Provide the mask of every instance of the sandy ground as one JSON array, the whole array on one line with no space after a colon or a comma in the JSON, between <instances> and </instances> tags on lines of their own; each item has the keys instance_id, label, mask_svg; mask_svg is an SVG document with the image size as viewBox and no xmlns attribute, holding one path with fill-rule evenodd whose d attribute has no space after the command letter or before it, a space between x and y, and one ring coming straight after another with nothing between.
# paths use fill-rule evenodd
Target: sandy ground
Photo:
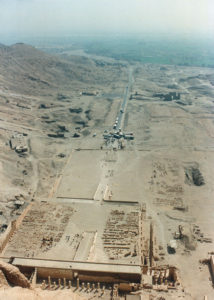
<instances>
[{"instance_id":1,"label":"sandy ground","mask_svg":"<svg viewBox=\"0 0 214 300\"><path fill-rule=\"evenodd\" d=\"M94 199L94 195L96 191L100 179L101 173L101 162L104 154L100 151L92 151L75 151L72 155L70 162L67 166L63 174L63 178L62 179L57 193L57 197L64 198L71 198L69 199L75 198Z\"/></svg>"},{"instance_id":2,"label":"sandy ground","mask_svg":"<svg viewBox=\"0 0 214 300\"><path fill-rule=\"evenodd\" d=\"M41 89L41 95L33 93L35 87L16 91L10 86L6 89L1 88L0 97L0 145L1 149L0 160L0 178L2 183L0 191L1 223L6 224L22 212L20 207L17 211L15 203L18 199L27 203L34 199L42 199L62 197L75 198L90 198L102 202L106 185L113 196L107 200L134 201L146 204L148 216L152 218L155 224L155 234L165 252L164 263L177 265L185 292L185 299L200 300L207 294L209 299L213 299L214 295L208 267L199 263L199 260L209 257L208 252L213 252L213 243L207 243L194 234L194 225L199 226L201 235L206 238L214 239L213 224L214 226L213 203L214 191L213 186L214 170L212 166L214 161L214 106L213 99L214 93L213 80L214 74L213 69L169 66L148 65L133 65L133 83L129 94L140 96L129 99L124 118L124 132L134 132L135 140L126 142L125 150L120 150L111 158L113 152L104 142L102 135L105 130L111 130L119 109L128 80L128 68L110 65L103 74L103 82L95 81L100 71L93 66L94 80L80 84L64 85L60 92L67 97L65 101L58 101L56 89L49 87L46 92ZM29 149L26 156L18 155L8 144L14 133L28 134L23 138ZM178 247L175 254L168 254L167 245L180 225L184 226L185 240L177 240ZM170 92L181 93L180 100L165 101L155 93L166 94ZM98 90L98 96L80 96L82 89ZM65 138L50 138L47 133L64 133ZM171 292L165 299L180 299ZM70 109L81 108L80 112L71 112ZM78 138L73 137L74 133L80 134Z\"/></svg>"},{"instance_id":3,"label":"sandy ground","mask_svg":"<svg viewBox=\"0 0 214 300\"><path fill-rule=\"evenodd\" d=\"M74 293L68 290L69 291L60 291L62 290L54 291L43 291L39 289L30 290L17 287L13 288L6 288L0 289L0 297L1 299L14 300L30 300L28 299L35 300L52 300L56 299L62 300L60 299L67 300L76 300L85 299L85 298Z\"/></svg>"}]
</instances>

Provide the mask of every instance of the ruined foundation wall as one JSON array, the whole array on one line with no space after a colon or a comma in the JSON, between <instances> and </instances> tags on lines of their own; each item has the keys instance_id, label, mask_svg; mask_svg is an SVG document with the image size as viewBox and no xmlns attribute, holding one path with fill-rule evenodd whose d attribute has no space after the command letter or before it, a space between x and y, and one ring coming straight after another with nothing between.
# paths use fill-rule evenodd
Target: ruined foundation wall
<instances>
[{"instance_id":1,"label":"ruined foundation wall","mask_svg":"<svg viewBox=\"0 0 214 300\"><path fill-rule=\"evenodd\" d=\"M48 276L51 276L53 278L64 278L72 280L73 278L73 271L71 270L60 269L54 268L43 268L39 267L38 269L37 267L37 276L38 278L47 279Z\"/></svg>"},{"instance_id":2,"label":"ruined foundation wall","mask_svg":"<svg viewBox=\"0 0 214 300\"><path fill-rule=\"evenodd\" d=\"M16 229L16 221L11 221L8 226L5 232L1 235L0 240L0 252L1 254L4 249L6 245Z\"/></svg>"},{"instance_id":3,"label":"ruined foundation wall","mask_svg":"<svg viewBox=\"0 0 214 300\"><path fill-rule=\"evenodd\" d=\"M82 281L104 282L113 283L118 283L122 282L126 283L133 282L138 282L139 284L141 277L141 275L135 274L121 274L117 273L117 274L109 272L110 273L98 272L89 272L91 271L85 272L81 272L80 270L79 275L79 279Z\"/></svg>"},{"instance_id":4,"label":"ruined foundation wall","mask_svg":"<svg viewBox=\"0 0 214 300\"><path fill-rule=\"evenodd\" d=\"M22 222L27 213L31 207L32 206L32 202L31 204L27 206L17 220L14 220L10 222L8 226L6 231L1 235L0 240L0 253L2 254L3 251L9 240L12 236L14 233L18 228Z\"/></svg>"},{"instance_id":5,"label":"ruined foundation wall","mask_svg":"<svg viewBox=\"0 0 214 300\"><path fill-rule=\"evenodd\" d=\"M37 277L41 279L47 279L49 275L52 278L65 278L71 280L75 279L74 278L74 274L76 273L78 278L82 281L87 282L96 282L117 283L122 283L120 282L127 283L132 282L139 283L141 279L141 275L139 274L125 274L113 273L90 271L72 270L56 268L49 268L37 267ZM29 276L31 275L34 269L33 267L19 266L18 266L21 272Z\"/></svg>"},{"instance_id":6,"label":"ruined foundation wall","mask_svg":"<svg viewBox=\"0 0 214 300\"><path fill-rule=\"evenodd\" d=\"M73 274L74 274L72 270L54 268L36 267L37 271L37 278L43 279L47 279L49 275L52 278L65 278L71 280L73 279ZM25 274L29 278L34 271L35 269L35 267L17 266L23 274Z\"/></svg>"}]
</instances>

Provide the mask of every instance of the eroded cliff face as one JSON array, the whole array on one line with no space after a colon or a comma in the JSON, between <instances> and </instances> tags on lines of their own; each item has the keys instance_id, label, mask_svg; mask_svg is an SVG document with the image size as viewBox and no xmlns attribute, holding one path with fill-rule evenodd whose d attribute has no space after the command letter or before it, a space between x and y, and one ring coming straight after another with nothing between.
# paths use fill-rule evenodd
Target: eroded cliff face
<instances>
[{"instance_id":1,"label":"eroded cliff face","mask_svg":"<svg viewBox=\"0 0 214 300\"><path fill-rule=\"evenodd\" d=\"M31 285L27 278L20 272L18 268L14 266L9 264L2 261L0 261L0 269L2 272L4 277L3 278L7 280L3 282L4 286L7 283L14 286L19 286L25 288L31 288ZM2 279L1 282L2 283Z\"/></svg>"}]
</instances>

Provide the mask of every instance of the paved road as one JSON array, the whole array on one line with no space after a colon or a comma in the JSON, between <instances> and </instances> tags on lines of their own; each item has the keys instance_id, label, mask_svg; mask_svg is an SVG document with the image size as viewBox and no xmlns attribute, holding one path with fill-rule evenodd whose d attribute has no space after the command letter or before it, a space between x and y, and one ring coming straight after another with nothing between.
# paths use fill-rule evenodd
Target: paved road
<instances>
[{"instance_id":1,"label":"paved road","mask_svg":"<svg viewBox=\"0 0 214 300\"><path fill-rule=\"evenodd\" d=\"M124 93L124 98L117 117L118 117L118 122L116 128L117 132L119 129L120 128L122 128L122 122L125 115L125 111L127 106L128 97L130 89L132 82L132 69L130 69L129 74L129 79L128 86L126 86Z\"/></svg>"}]
</instances>

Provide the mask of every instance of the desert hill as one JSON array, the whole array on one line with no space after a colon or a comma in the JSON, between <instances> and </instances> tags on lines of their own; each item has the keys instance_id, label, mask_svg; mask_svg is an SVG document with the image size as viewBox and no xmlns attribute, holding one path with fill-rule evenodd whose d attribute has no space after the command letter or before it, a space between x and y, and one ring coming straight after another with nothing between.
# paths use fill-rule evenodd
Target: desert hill
<instances>
[{"instance_id":1,"label":"desert hill","mask_svg":"<svg viewBox=\"0 0 214 300\"><path fill-rule=\"evenodd\" d=\"M71 81L84 80L79 69L71 63L65 62L53 56L44 53L28 45L22 44L16 44L9 47L2 46L0 49L0 62L1 84L1 88L6 87L17 92L22 92L27 93L30 89L31 93L40 94L41 90L52 89L57 89L59 85L68 85Z\"/></svg>"},{"instance_id":2,"label":"desert hill","mask_svg":"<svg viewBox=\"0 0 214 300\"><path fill-rule=\"evenodd\" d=\"M43 52L29 45L19 43L11 46L0 45L0 158L0 177L1 181L0 196L0 230L4 231L11 219L15 218L20 213L16 209L16 201L29 202L34 196L45 197L49 194L58 173L63 167L70 154L71 148L78 148L82 142L86 140L90 141L93 130L106 119L112 124L114 116L109 115L112 106L116 108L120 103L120 96L123 95L124 87L127 81L127 68L117 62L106 65L86 57L68 55L63 57ZM18 153L15 149L17 145L27 147L27 153ZM84 91L98 92L89 96L80 94ZM113 101L116 96L116 102Z\"/></svg>"},{"instance_id":3,"label":"desert hill","mask_svg":"<svg viewBox=\"0 0 214 300\"><path fill-rule=\"evenodd\" d=\"M87 58L79 59L69 57L69 59L63 58L45 53L29 45L20 43L10 46L0 45L0 89L9 89L14 91L17 93L22 93L36 95L46 95L50 94L50 90L52 92L62 88L69 89L77 84L79 85L88 84L101 83L108 82L109 72L108 68L103 72L102 68L99 68L94 61Z\"/></svg>"}]
</instances>

